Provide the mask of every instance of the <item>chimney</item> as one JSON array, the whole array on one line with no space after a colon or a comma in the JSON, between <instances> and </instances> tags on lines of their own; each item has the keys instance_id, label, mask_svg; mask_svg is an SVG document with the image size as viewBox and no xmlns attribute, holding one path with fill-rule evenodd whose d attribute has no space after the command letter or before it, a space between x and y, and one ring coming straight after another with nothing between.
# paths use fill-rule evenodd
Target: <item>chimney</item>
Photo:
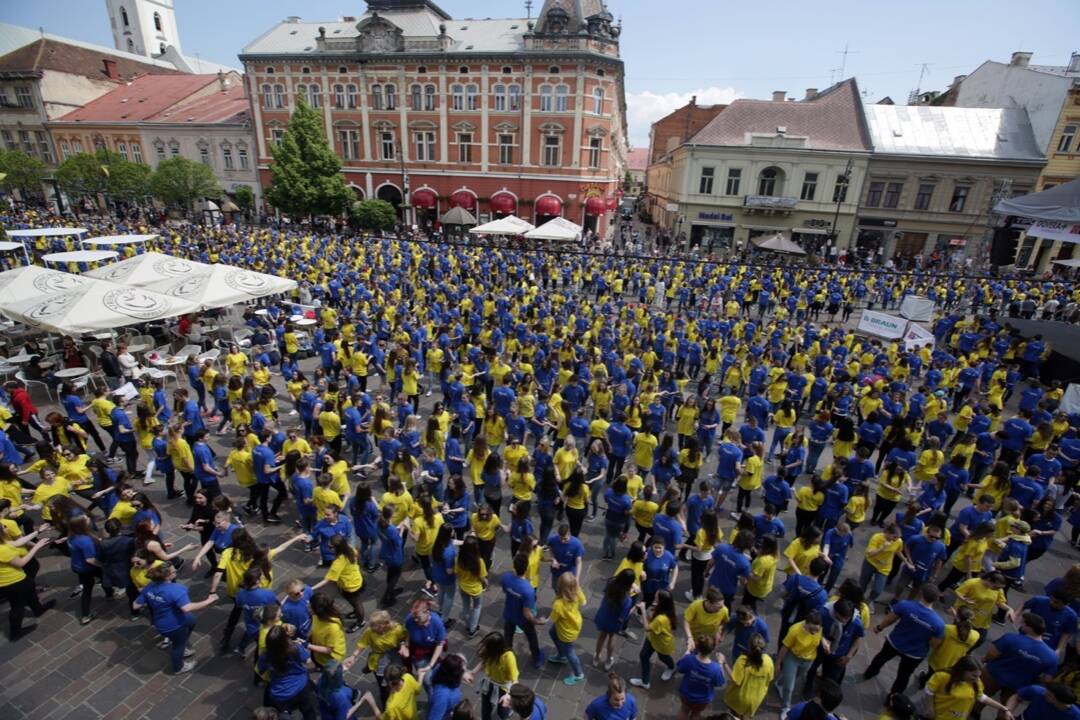
<instances>
[{"instance_id":1,"label":"chimney","mask_svg":"<svg viewBox=\"0 0 1080 720\"><path fill-rule=\"evenodd\" d=\"M812 100L816 98L818 93L818 88L807 88L804 100Z\"/></svg>"},{"instance_id":2,"label":"chimney","mask_svg":"<svg viewBox=\"0 0 1080 720\"><path fill-rule=\"evenodd\" d=\"M695 95L693 96L692 96L688 104L692 107L696 106L696 95Z\"/></svg>"},{"instance_id":3,"label":"chimney","mask_svg":"<svg viewBox=\"0 0 1080 720\"><path fill-rule=\"evenodd\" d=\"M785 101L786 91L772 91L772 101L777 102L781 102Z\"/></svg>"},{"instance_id":4,"label":"chimney","mask_svg":"<svg viewBox=\"0 0 1080 720\"><path fill-rule=\"evenodd\" d=\"M220 91L223 92L227 91L229 87L229 81L225 74L222 70L218 70L217 77Z\"/></svg>"},{"instance_id":5,"label":"chimney","mask_svg":"<svg viewBox=\"0 0 1080 720\"><path fill-rule=\"evenodd\" d=\"M1011 56L1010 65L1020 67L1028 67L1033 53L1019 51L1017 52L1013 52Z\"/></svg>"},{"instance_id":6,"label":"chimney","mask_svg":"<svg viewBox=\"0 0 1080 720\"><path fill-rule=\"evenodd\" d=\"M1073 52L1071 55L1068 67L1068 72L1080 72L1080 52Z\"/></svg>"},{"instance_id":7,"label":"chimney","mask_svg":"<svg viewBox=\"0 0 1080 720\"><path fill-rule=\"evenodd\" d=\"M966 73L961 75L955 76L950 87L954 88L959 86L967 77Z\"/></svg>"},{"instance_id":8,"label":"chimney","mask_svg":"<svg viewBox=\"0 0 1080 720\"><path fill-rule=\"evenodd\" d=\"M113 80L119 79L117 71L117 64L115 60L109 59L103 59L102 61L106 77Z\"/></svg>"}]
</instances>

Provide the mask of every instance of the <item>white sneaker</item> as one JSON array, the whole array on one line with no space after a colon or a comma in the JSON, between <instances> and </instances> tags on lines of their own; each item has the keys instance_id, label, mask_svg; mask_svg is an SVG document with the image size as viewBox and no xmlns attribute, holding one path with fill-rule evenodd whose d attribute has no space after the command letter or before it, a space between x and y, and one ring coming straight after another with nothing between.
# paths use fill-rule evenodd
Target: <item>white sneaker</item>
<instances>
[{"instance_id":1,"label":"white sneaker","mask_svg":"<svg viewBox=\"0 0 1080 720\"><path fill-rule=\"evenodd\" d=\"M152 477L143 480L143 485L150 485L156 482L156 479Z\"/></svg>"},{"instance_id":2,"label":"white sneaker","mask_svg":"<svg viewBox=\"0 0 1080 720\"><path fill-rule=\"evenodd\" d=\"M640 688L647 690L650 688L650 684L644 682L639 678L631 678L629 681L632 686Z\"/></svg>"},{"instance_id":3,"label":"white sneaker","mask_svg":"<svg viewBox=\"0 0 1080 720\"><path fill-rule=\"evenodd\" d=\"M604 664L604 671L611 671L615 663L614 658L609 658Z\"/></svg>"},{"instance_id":4,"label":"white sneaker","mask_svg":"<svg viewBox=\"0 0 1080 720\"><path fill-rule=\"evenodd\" d=\"M675 671L671 669L665 669L662 673L661 677L662 681L668 682L674 675Z\"/></svg>"},{"instance_id":5,"label":"white sneaker","mask_svg":"<svg viewBox=\"0 0 1080 720\"><path fill-rule=\"evenodd\" d=\"M685 599L689 602L692 602L696 599L691 591L686 591L684 594Z\"/></svg>"},{"instance_id":6,"label":"white sneaker","mask_svg":"<svg viewBox=\"0 0 1080 720\"><path fill-rule=\"evenodd\" d=\"M190 660L183 664L182 668L176 674L181 674L190 672L196 665L196 661Z\"/></svg>"}]
</instances>

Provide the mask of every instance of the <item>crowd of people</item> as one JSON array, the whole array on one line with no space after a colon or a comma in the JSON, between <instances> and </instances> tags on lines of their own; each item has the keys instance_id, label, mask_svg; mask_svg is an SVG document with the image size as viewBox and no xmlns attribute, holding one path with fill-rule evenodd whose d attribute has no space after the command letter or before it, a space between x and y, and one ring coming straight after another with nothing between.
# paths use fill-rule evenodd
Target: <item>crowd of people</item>
<instances>
[{"instance_id":1,"label":"crowd of people","mask_svg":"<svg viewBox=\"0 0 1080 720\"><path fill-rule=\"evenodd\" d=\"M410 237L365 238L288 229L162 228L157 250L198 260L227 262L298 279L297 292L243 313L249 336L206 363L191 359L175 386L119 361L112 375L140 388L126 407L103 386L86 394L59 382L60 403L42 419L21 382L4 385L0 442L0 596L8 600L11 640L32 633L24 614L54 611L35 581L43 554L65 554L78 581L79 622L94 622L94 591L125 592L132 617L150 620L176 674L193 670L192 632L199 612L222 603L231 611L217 649L249 659L264 702L254 716L428 718L551 718L532 680L562 664L566 687L585 682L587 662L607 677L607 690L581 710L587 720L632 720L655 684L671 690L671 716L755 718L777 709L786 720L837 718L845 684L895 672L878 711L889 720L965 718L987 707L1003 718L1078 718L1080 564L1036 594L1025 578L1030 563L1066 565L1080 539L1080 417L1059 410L1064 388L1038 377L1051 347L1008 327L1007 308L1019 299L1064 305L1080 300L1074 285L1007 278L861 272L829 267L757 267L446 244ZM933 345L915 349L855 333L848 321L857 307L894 308L910 293L937 304ZM275 578L274 561L285 554L310 572ZM868 665L858 658L868 636L886 636ZM291 523L296 530L273 548L258 540ZM627 644L640 648L634 668L619 659ZM528 667L514 649L519 633L528 649ZM587 627L597 635L592 648L580 642ZM1057 537L1067 519L1072 541Z\"/></svg>"}]
</instances>

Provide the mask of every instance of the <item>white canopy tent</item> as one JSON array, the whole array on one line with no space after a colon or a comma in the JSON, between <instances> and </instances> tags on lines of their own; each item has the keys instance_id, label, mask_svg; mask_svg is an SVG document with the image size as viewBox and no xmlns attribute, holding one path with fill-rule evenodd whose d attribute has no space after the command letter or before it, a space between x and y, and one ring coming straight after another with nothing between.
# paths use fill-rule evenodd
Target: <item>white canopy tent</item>
<instances>
[{"instance_id":1,"label":"white canopy tent","mask_svg":"<svg viewBox=\"0 0 1080 720\"><path fill-rule=\"evenodd\" d=\"M1080 259L1066 259L1064 260L1055 260L1054 264L1072 268L1076 268L1080 267Z\"/></svg>"},{"instance_id":2,"label":"white canopy tent","mask_svg":"<svg viewBox=\"0 0 1080 720\"><path fill-rule=\"evenodd\" d=\"M583 227L561 217L556 217L540 226L523 234L528 239L562 241L572 241L579 240L583 231Z\"/></svg>"},{"instance_id":3,"label":"white canopy tent","mask_svg":"<svg viewBox=\"0 0 1080 720\"><path fill-rule=\"evenodd\" d=\"M32 298L74 291L91 283L85 276L68 273L33 265L0 272L0 310L7 304Z\"/></svg>"},{"instance_id":4,"label":"white canopy tent","mask_svg":"<svg viewBox=\"0 0 1080 720\"><path fill-rule=\"evenodd\" d=\"M802 255L806 254L805 250L782 233L777 233L773 235L753 238L751 242L759 249L785 254Z\"/></svg>"},{"instance_id":5,"label":"white canopy tent","mask_svg":"<svg viewBox=\"0 0 1080 720\"><path fill-rule=\"evenodd\" d=\"M290 291L297 287L297 281L221 264L205 266L204 270L189 275L162 280L145 285L146 289L156 291L173 298L181 299L192 303L202 310L224 307Z\"/></svg>"},{"instance_id":6,"label":"white canopy tent","mask_svg":"<svg viewBox=\"0 0 1080 720\"><path fill-rule=\"evenodd\" d=\"M159 320L195 312L199 309L194 303L180 298L170 297L141 288L128 287L105 281L75 277L85 282L70 290L0 304L0 312L12 319L31 327L66 335L74 335L111 330L119 327Z\"/></svg>"},{"instance_id":7,"label":"white canopy tent","mask_svg":"<svg viewBox=\"0 0 1080 720\"><path fill-rule=\"evenodd\" d=\"M536 228L532 224L514 215L509 215L473 228L468 231L472 234L483 235L522 235Z\"/></svg>"},{"instance_id":8,"label":"white canopy tent","mask_svg":"<svg viewBox=\"0 0 1080 720\"><path fill-rule=\"evenodd\" d=\"M10 240L21 242L27 264L31 262L28 248L25 243L25 239L34 239L42 237L52 237L59 236L80 235L87 232L87 228L60 228L53 227L49 228L9 229L5 230L5 233Z\"/></svg>"},{"instance_id":9,"label":"white canopy tent","mask_svg":"<svg viewBox=\"0 0 1080 720\"><path fill-rule=\"evenodd\" d=\"M79 250L75 251L48 254L41 257L43 261L51 263L79 263L98 262L113 259L119 256L116 251L103 250Z\"/></svg>"},{"instance_id":10,"label":"white canopy tent","mask_svg":"<svg viewBox=\"0 0 1080 720\"><path fill-rule=\"evenodd\" d=\"M132 286L144 286L157 282L188 277L207 271L211 266L203 263L181 259L170 255L154 252L146 252L118 262L86 272L86 276Z\"/></svg>"},{"instance_id":11,"label":"white canopy tent","mask_svg":"<svg viewBox=\"0 0 1080 720\"><path fill-rule=\"evenodd\" d=\"M1031 225L1025 228L1025 233L1029 236L1071 243L1080 243L1080 179L1076 179L1036 193L1002 200L994 208L994 212L1005 215L1032 219Z\"/></svg>"},{"instance_id":12,"label":"white canopy tent","mask_svg":"<svg viewBox=\"0 0 1080 720\"><path fill-rule=\"evenodd\" d=\"M22 251L27 264L28 266L30 263L30 259L28 251L26 247L23 243L18 242L0 241L0 252L10 252L20 250Z\"/></svg>"},{"instance_id":13,"label":"white canopy tent","mask_svg":"<svg viewBox=\"0 0 1080 720\"><path fill-rule=\"evenodd\" d=\"M83 241L83 245L104 246L112 246L138 244L144 243L159 236L155 234L131 234L127 235L123 235L101 236L87 239Z\"/></svg>"}]
</instances>

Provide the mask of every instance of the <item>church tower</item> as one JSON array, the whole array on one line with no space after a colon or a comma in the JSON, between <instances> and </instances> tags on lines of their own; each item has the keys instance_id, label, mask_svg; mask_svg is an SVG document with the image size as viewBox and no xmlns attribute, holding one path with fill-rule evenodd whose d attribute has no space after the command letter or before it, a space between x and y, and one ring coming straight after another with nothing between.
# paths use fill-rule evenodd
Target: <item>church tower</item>
<instances>
[{"instance_id":1,"label":"church tower","mask_svg":"<svg viewBox=\"0 0 1080 720\"><path fill-rule=\"evenodd\" d=\"M181 44L172 0L106 0L106 4L115 46L119 50L150 58L161 56L170 47L181 53Z\"/></svg>"}]
</instances>

